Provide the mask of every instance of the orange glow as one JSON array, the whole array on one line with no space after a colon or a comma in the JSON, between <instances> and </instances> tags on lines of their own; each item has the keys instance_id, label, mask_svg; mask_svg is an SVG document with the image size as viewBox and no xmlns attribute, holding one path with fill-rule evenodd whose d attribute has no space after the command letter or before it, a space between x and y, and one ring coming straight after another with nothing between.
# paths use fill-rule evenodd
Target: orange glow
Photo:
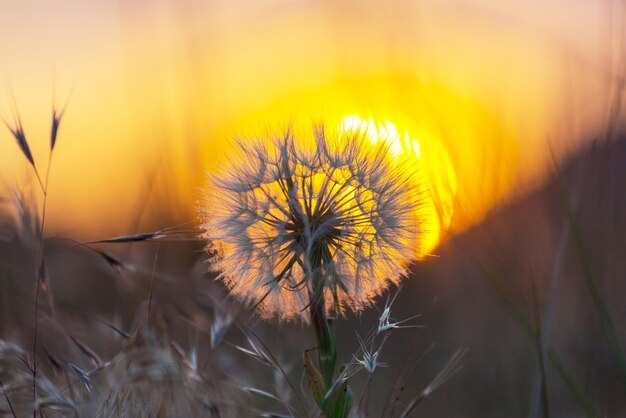
<instances>
[{"instance_id":1,"label":"orange glow","mask_svg":"<svg viewBox=\"0 0 626 418\"><path fill-rule=\"evenodd\" d=\"M371 118L365 120L356 115L352 115L344 117L340 125L342 130L363 132L374 145L381 140L387 142L394 157L403 166L414 170L410 176L420 184L421 193L415 197L417 202L417 218L421 220L422 227L419 238L420 244L417 255L420 258L431 253L440 241L442 232L448 230L453 213L457 184L456 175L444 146L436 138L427 138L417 139L411 136L408 131L401 131L391 122L387 120L382 123L377 123Z\"/></svg>"},{"instance_id":2,"label":"orange glow","mask_svg":"<svg viewBox=\"0 0 626 418\"><path fill-rule=\"evenodd\" d=\"M546 138L553 138L556 152L572 149L604 122L604 93L613 91L603 50L603 8L593 5L546 5L536 10L516 4L505 14L500 3L489 0L468 1L461 9L452 3L391 1L328 2L284 1L253 2L146 0L120 2L26 0L4 4L0 20L0 52L7 63L0 70L0 116L11 119L13 90L40 173L45 173L53 85L60 105L72 91L53 158L48 205L48 227L53 231L83 238L119 235L171 222L184 222L194 219L193 207L206 172L220 162L226 145L236 135L255 136L258 132L295 121L307 129L314 121L337 120L355 114L376 125L391 121L403 143L405 132L419 143L422 171L430 184L433 218L431 243L478 223L496 204L541 180L548 154ZM0 196L8 189L33 184L30 171L6 130L0 132ZM567 7L567 18L554 19L560 7Z\"/></svg>"},{"instance_id":3,"label":"orange glow","mask_svg":"<svg viewBox=\"0 0 626 418\"><path fill-rule=\"evenodd\" d=\"M288 124L298 131L307 131L315 121L338 121L346 127L366 128L372 138L390 136L399 138L393 146L401 158L416 161L416 176L428 185L429 195L422 216L428 220L425 226L427 232L422 255L435 252L436 247L450 232L457 233L481 220L490 209L508 193L518 174L519 158L518 139L510 128L502 125L494 115L477 102L466 99L435 83L423 83L416 79L398 74L356 78L337 81L313 90L303 90L269 100L261 107L240 114L236 117L222 121L222 128L216 138L227 143L232 137L249 138L263 136L268 132L282 131ZM219 163L222 147L205 149L204 160L209 168ZM405 94L388 94L395 90L402 90ZM367 119L361 119L358 115L367 115Z\"/></svg>"}]
</instances>

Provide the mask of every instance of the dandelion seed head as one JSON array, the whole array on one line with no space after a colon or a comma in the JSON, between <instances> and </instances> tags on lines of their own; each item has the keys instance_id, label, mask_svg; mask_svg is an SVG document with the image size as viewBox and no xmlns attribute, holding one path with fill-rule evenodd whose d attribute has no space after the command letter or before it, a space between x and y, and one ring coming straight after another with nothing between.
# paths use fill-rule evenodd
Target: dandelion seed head
<instances>
[{"instance_id":1,"label":"dandelion seed head","mask_svg":"<svg viewBox=\"0 0 626 418\"><path fill-rule=\"evenodd\" d=\"M313 140L304 140L289 130L278 137L237 141L236 151L221 172L210 175L201 207L202 227L209 242L207 249L213 254L211 266L233 294L257 306L262 317L291 320L299 318L307 319L306 309L311 295L322 291L328 313L341 314L348 310L357 312L372 304L374 298L392 283L398 284L414 254L418 239L419 220L416 214L416 198L419 194L411 170L405 170L389 153L389 145L383 141L373 144L362 131L329 130L323 126L313 128Z\"/></svg>"}]
</instances>

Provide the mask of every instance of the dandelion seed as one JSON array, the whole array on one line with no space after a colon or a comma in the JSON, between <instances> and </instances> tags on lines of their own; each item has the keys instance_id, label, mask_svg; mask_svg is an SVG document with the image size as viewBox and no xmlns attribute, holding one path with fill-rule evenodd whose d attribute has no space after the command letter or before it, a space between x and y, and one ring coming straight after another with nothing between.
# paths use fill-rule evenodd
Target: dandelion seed
<instances>
[{"instance_id":1,"label":"dandelion seed","mask_svg":"<svg viewBox=\"0 0 626 418\"><path fill-rule=\"evenodd\" d=\"M409 171L394 162L384 141L374 144L361 132L329 131L320 126L314 130L312 145L296 138L290 130L278 138L239 142L239 152L221 173L211 176L201 213L205 238L211 240L208 249L213 255L212 265L232 293L258 307L261 315L266 318L275 317L290 320L298 318L309 319L305 313L311 301L309 295L321 295L328 313L343 314L347 309L357 312L373 303L373 299L392 283L398 284L414 254L414 249L418 242L418 220L416 216L415 182Z\"/></svg>"}]
</instances>

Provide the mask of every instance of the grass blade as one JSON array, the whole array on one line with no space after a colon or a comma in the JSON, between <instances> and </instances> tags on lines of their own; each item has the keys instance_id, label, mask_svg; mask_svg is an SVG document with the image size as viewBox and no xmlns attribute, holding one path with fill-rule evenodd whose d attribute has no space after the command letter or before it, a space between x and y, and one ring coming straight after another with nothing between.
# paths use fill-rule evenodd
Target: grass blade
<instances>
[{"instance_id":1,"label":"grass blade","mask_svg":"<svg viewBox=\"0 0 626 418\"><path fill-rule=\"evenodd\" d=\"M557 163L553 155L553 163L555 166L555 176L561 199L568 218L573 235L575 247L580 258L585 284L590 295L595 309L599 317L603 333L607 341L609 348L618 368L626 388L626 358L620 344L610 310L602 293L595 267L586 241L575 212L568 192L562 180L558 174L559 172Z\"/></svg>"},{"instance_id":2,"label":"grass blade","mask_svg":"<svg viewBox=\"0 0 626 418\"><path fill-rule=\"evenodd\" d=\"M435 377L421 393L409 403L400 416L402 418L408 417L417 405L418 405L435 391L461 369L461 365L460 363L463 357L466 353L468 349L459 349L453 354L449 360Z\"/></svg>"},{"instance_id":3,"label":"grass blade","mask_svg":"<svg viewBox=\"0 0 626 418\"><path fill-rule=\"evenodd\" d=\"M156 240L163 237L163 234L159 231L156 232L144 233L132 235L121 236L99 240L92 241L83 243L85 245L103 243L126 243Z\"/></svg>"},{"instance_id":4,"label":"grass blade","mask_svg":"<svg viewBox=\"0 0 626 418\"><path fill-rule=\"evenodd\" d=\"M539 339L539 334L532 322L527 316L519 307L517 303L501 283L496 279L481 265L480 268L482 274L480 276L492 289L506 310L516 319L518 323L529 335L535 341ZM547 353L547 357L581 408L585 411L585 415L589 418L600 418L594 407L578 384L577 384L560 358L554 350L549 349Z\"/></svg>"}]
</instances>

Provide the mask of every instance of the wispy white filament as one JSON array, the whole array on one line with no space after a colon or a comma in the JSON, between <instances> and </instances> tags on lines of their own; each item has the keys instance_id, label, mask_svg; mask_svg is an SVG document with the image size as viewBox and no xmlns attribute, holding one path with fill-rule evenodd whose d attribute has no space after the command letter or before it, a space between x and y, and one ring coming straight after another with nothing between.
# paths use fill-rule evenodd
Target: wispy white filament
<instances>
[{"instance_id":1,"label":"wispy white filament","mask_svg":"<svg viewBox=\"0 0 626 418\"><path fill-rule=\"evenodd\" d=\"M362 132L329 131L320 126L314 129L313 140L304 141L288 131L280 137L239 141L238 147L220 173L210 175L201 209L204 235L209 241L208 250L215 255L211 261L212 267L235 295L258 306L262 316L286 319L307 318L307 307L310 295L314 293L312 276L322 277L327 310L340 313L347 309L359 311L365 307L391 283L398 283L413 255L418 240L417 197L416 180L410 176L416 171L397 165L389 154L389 146L383 140L373 145Z\"/></svg>"}]
</instances>

